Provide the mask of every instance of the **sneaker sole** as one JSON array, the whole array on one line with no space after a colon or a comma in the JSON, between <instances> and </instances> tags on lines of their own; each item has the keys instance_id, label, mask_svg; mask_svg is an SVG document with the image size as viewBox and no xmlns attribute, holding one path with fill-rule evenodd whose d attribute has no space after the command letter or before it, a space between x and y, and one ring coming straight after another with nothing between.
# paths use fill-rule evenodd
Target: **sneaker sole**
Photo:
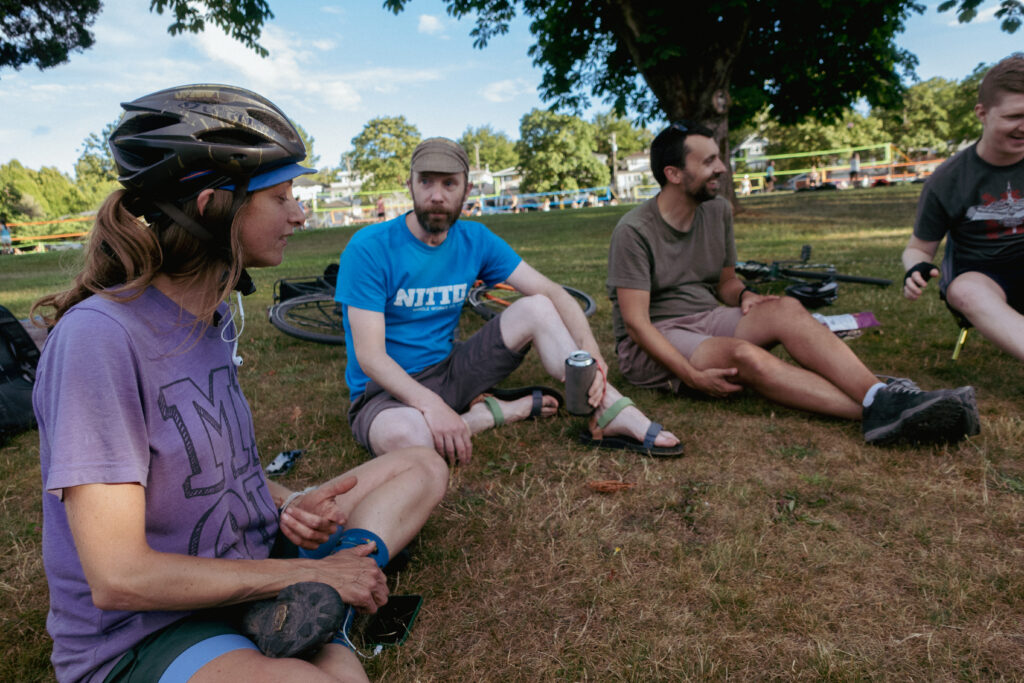
<instances>
[{"instance_id":1,"label":"sneaker sole","mask_svg":"<svg viewBox=\"0 0 1024 683\"><path fill-rule=\"evenodd\" d=\"M273 658L297 657L304 658L312 655L333 638L340 625L345 614L345 607L337 591L325 584L314 582L303 582L286 587L273 599L264 600L253 604L244 615L242 623L242 632L253 640L262 653Z\"/></svg>"},{"instance_id":2,"label":"sneaker sole","mask_svg":"<svg viewBox=\"0 0 1024 683\"><path fill-rule=\"evenodd\" d=\"M950 393L903 411L899 419L866 432L864 436L866 442L878 445L886 445L898 442L921 443L937 443L954 442L963 438L967 432L967 411L961 397Z\"/></svg>"},{"instance_id":3,"label":"sneaker sole","mask_svg":"<svg viewBox=\"0 0 1024 683\"><path fill-rule=\"evenodd\" d=\"M950 391L950 392L960 400L964 410L964 434L967 436L973 436L980 433L980 423L976 400L975 390L973 386L964 386Z\"/></svg>"}]
</instances>

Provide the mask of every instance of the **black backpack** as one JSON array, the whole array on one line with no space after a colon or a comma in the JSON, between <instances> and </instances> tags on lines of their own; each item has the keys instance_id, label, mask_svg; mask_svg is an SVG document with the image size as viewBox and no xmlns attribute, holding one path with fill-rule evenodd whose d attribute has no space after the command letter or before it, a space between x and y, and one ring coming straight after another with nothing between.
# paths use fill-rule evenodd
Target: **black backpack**
<instances>
[{"instance_id":1,"label":"black backpack","mask_svg":"<svg viewBox=\"0 0 1024 683\"><path fill-rule=\"evenodd\" d=\"M34 341L19 321L7 308L0 306L0 445L6 442L8 437L36 426L32 403L32 390L40 352Z\"/></svg>"}]
</instances>

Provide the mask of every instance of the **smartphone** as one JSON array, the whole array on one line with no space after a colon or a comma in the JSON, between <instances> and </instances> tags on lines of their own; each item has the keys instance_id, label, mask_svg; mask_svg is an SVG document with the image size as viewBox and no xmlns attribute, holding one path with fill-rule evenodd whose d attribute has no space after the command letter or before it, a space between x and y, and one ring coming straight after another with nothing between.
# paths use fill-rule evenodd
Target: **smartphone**
<instances>
[{"instance_id":1,"label":"smartphone","mask_svg":"<svg viewBox=\"0 0 1024 683\"><path fill-rule=\"evenodd\" d=\"M304 451L299 449L279 453L267 466L265 471L268 476L279 476L284 474L291 470L295 463Z\"/></svg>"},{"instance_id":2,"label":"smartphone","mask_svg":"<svg viewBox=\"0 0 1024 683\"><path fill-rule=\"evenodd\" d=\"M399 645L405 641L409 634L423 601L421 595L392 595L384 606L380 607L376 613L369 616L362 630L362 635L364 646L382 645L386 646Z\"/></svg>"}]
</instances>

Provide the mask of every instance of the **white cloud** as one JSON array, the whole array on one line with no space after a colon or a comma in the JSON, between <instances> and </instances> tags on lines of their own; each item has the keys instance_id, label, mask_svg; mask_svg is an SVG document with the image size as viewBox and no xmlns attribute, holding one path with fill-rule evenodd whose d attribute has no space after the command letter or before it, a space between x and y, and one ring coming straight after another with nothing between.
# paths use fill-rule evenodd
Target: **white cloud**
<instances>
[{"instance_id":1,"label":"white cloud","mask_svg":"<svg viewBox=\"0 0 1024 683\"><path fill-rule=\"evenodd\" d=\"M323 39L321 40L316 40L312 41L311 45L315 48L320 51L328 51L334 49L336 45L334 41L327 39Z\"/></svg>"},{"instance_id":2,"label":"white cloud","mask_svg":"<svg viewBox=\"0 0 1024 683\"><path fill-rule=\"evenodd\" d=\"M289 89L302 80L303 76L300 66L306 59L307 55L293 47L299 43L286 33L272 25L267 25L264 30L259 42L270 52L269 56L264 58L217 29L208 29L196 37L199 49L219 65L232 67L242 73L249 82L255 84L254 90L267 89L284 86Z\"/></svg>"},{"instance_id":3,"label":"white cloud","mask_svg":"<svg viewBox=\"0 0 1024 683\"><path fill-rule=\"evenodd\" d=\"M349 112L358 110L362 104L362 99L357 88L350 83L340 79L332 79L305 84L304 93L319 107L324 107L332 111Z\"/></svg>"},{"instance_id":4,"label":"white cloud","mask_svg":"<svg viewBox=\"0 0 1024 683\"><path fill-rule=\"evenodd\" d=\"M977 11L975 18L967 24L960 23L957 17L957 12L954 10L949 12L951 17L947 24L949 27L965 27L971 24L981 24L996 21L995 13L1000 9L999 5L993 5Z\"/></svg>"},{"instance_id":5,"label":"white cloud","mask_svg":"<svg viewBox=\"0 0 1024 683\"><path fill-rule=\"evenodd\" d=\"M508 102L521 95L534 93L534 88L527 80L520 78L499 81L489 84L482 88L480 92L481 96L486 100L490 102L499 103Z\"/></svg>"},{"instance_id":6,"label":"white cloud","mask_svg":"<svg viewBox=\"0 0 1024 683\"><path fill-rule=\"evenodd\" d=\"M431 15L420 15L418 25L418 31L421 33L434 35L439 34L443 34L444 30L444 25L440 19Z\"/></svg>"}]
</instances>

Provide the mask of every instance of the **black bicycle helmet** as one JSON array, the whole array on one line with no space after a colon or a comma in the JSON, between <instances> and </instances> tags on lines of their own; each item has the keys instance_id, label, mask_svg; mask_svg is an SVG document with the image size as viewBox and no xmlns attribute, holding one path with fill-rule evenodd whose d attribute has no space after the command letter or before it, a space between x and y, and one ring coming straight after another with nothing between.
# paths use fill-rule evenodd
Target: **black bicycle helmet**
<instances>
[{"instance_id":1,"label":"black bicycle helmet","mask_svg":"<svg viewBox=\"0 0 1024 683\"><path fill-rule=\"evenodd\" d=\"M276 105L254 92L236 86L201 84L180 86L159 91L121 105L125 111L108 141L119 175L118 180L129 192L124 205L136 215L143 217L158 230L171 220L230 259L228 240L231 222L250 191L260 190L315 170L297 164L307 156L304 144L294 125ZM227 220L214 225L210 219L194 220L181 210L182 204L209 188L229 189L235 196ZM236 287L247 294L255 289L245 271Z\"/></svg>"},{"instance_id":2,"label":"black bicycle helmet","mask_svg":"<svg viewBox=\"0 0 1024 683\"><path fill-rule=\"evenodd\" d=\"M192 198L204 189L233 185L242 180L279 166L303 160L307 152L295 127L278 107L264 97L245 89L226 85L186 85L159 91L120 105L126 110L108 142L119 173L118 180L125 188L149 197L178 202Z\"/></svg>"},{"instance_id":3,"label":"black bicycle helmet","mask_svg":"<svg viewBox=\"0 0 1024 683\"><path fill-rule=\"evenodd\" d=\"M832 304L838 297L838 283L831 278L820 282L794 284L785 289L786 294L800 301L808 310Z\"/></svg>"}]
</instances>

